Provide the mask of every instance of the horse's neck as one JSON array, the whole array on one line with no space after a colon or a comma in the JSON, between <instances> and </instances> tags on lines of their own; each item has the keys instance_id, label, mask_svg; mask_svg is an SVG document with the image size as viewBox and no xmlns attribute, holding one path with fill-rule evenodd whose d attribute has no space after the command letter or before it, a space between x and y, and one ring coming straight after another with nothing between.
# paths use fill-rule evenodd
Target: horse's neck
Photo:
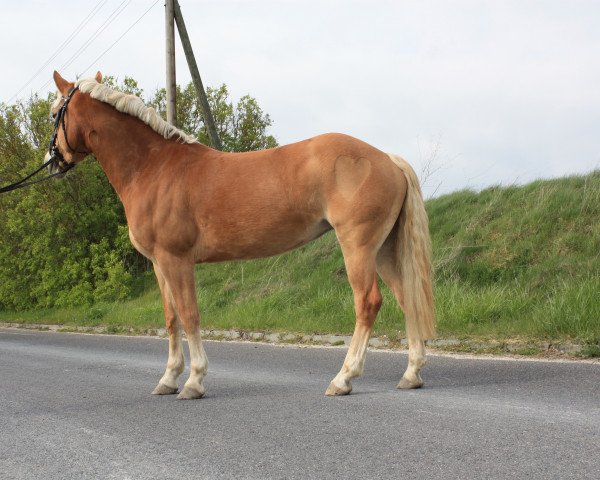
<instances>
[{"instance_id":1,"label":"horse's neck","mask_svg":"<svg viewBox=\"0 0 600 480\"><path fill-rule=\"evenodd\" d=\"M158 144L168 142L158 134L154 132L139 120L117 112L109 108L102 108L100 113L95 117L91 135L94 154L120 198L123 200L135 177L145 168L150 167L151 159L150 150Z\"/></svg>"}]
</instances>

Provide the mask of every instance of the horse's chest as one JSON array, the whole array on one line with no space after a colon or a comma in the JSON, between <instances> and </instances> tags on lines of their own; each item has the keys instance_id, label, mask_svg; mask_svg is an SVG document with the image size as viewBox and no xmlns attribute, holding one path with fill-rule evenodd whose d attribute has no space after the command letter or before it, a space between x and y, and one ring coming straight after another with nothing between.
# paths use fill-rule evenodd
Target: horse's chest
<instances>
[{"instance_id":1,"label":"horse's chest","mask_svg":"<svg viewBox=\"0 0 600 480\"><path fill-rule=\"evenodd\" d=\"M132 244L136 249L136 250L149 259L153 261L153 254L151 246L147 244L148 242L143 242L143 237L140 239L138 239L131 228L129 228L129 237Z\"/></svg>"}]
</instances>

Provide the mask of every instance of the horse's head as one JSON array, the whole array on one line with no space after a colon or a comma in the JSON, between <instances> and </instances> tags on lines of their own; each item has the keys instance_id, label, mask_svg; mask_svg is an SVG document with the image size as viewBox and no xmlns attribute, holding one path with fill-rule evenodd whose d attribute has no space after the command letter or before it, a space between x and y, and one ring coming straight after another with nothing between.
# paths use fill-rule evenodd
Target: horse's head
<instances>
[{"instance_id":1,"label":"horse's head","mask_svg":"<svg viewBox=\"0 0 600 480\"><path fill-rule=\"evenodd\" d=\"M82 93L78 91L76 84L65 80L59 73L54 71L54 80L57 87L57 97L51 106L50 113L54 123L54 130L49 147L48 152L45 157L44 162L54 159L47 167L52 174L64 173L85 158L89 153L81 127L82 114L80 97ZM94 78L100 83L103 77L99 71Z\"/></svg>"}]
</instances>

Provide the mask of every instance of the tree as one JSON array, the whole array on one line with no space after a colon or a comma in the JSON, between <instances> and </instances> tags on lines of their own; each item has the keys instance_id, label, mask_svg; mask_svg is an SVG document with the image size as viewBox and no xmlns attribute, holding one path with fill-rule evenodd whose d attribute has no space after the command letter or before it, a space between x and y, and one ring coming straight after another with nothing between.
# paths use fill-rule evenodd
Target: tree
<instances>
[{"instance_id":1,"label":"tree","mask_svg":"<svg viewBox=\"0 0 600 480\"><path fill-rule=\"evenodd\" d=\"M219 88L207 87L207 97L223 147L223 151L235 151L242 152L277 147L277 142L273 136L267 134L268 128L273 124L269 115L264 113L254 98L248 95L243 96L235 105L230 101L228 87L223 83ZM177 123L178 127L197 138L204 144L210 144L206 127L204 123L193 83L190 82L184 89L178 86L176 91L177 111ZM166 89L157 89L149 102L163 118L166 118Z\"/></svg>"}]
</instances>

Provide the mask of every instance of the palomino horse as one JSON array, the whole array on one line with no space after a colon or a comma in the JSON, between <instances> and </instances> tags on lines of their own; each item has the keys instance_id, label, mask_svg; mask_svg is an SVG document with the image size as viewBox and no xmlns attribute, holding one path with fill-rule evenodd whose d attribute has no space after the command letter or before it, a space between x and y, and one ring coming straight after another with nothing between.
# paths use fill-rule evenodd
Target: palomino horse
<instances>
[{"instance_id":1,"label":"palomino horse","mask_svg":"<svg viewBox=\"0 0 600 480\"><path fill-rule=\"evenodd\" d=\"M195 263L266 257L294 249L334 229L344 257L348 278L353 291L356 317L355 329L343 366L327 388L326 395L342 395L351 392L351 380L362 373L370 334L382 301L377 275L390 287L405 313L409 350L408 366L397 387L416 388L423 386L420 371L425 362L424 341L435 334L434 306L430 275L430 244L428 221L418 181L412 168L402 158L384 153L355 138L339 134L327 134L273 149L243 153L224 153L208 147L163 121L152 108L147 108L139 98L116 91L101 83L102 75L72 83L53 72L59 95L51 108L57 125L50 152L58 158L53 170L60 171L78 163L88 154L94 154L124 205L132 244L152 261L163 300L166 325L169 335L169 354L165 373L152 393L171 394L178 392L178 378L183 371L182 330L187 336L190 355L190 374L178 399L201 398L205 392L203 384L208 364L201 340L194 276Z\"/></svg>"}]
</instances>

